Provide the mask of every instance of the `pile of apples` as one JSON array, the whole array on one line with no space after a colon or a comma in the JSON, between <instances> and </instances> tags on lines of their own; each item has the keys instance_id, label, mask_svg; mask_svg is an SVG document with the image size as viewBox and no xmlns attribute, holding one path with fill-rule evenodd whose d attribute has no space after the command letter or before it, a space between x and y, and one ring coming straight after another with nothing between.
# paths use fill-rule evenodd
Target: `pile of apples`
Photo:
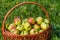
<instances>
[{"instance_id":1,"label":"pile of apples","mask_svg":"<svg viewBox=\"0 0 60 40\"><path fill-rule=\"evenodd\" d=\"M47 29L48 29L49 25L49 20L45 18L44 20L42 17L32 18L34 17L32 17L22 20L18 17L15 17L13 23L12 23L8 25L6 25L6 29L10 32L14 34L25 35L31 34L29 35L34 34L36 34L42 32Z\"/></svg>"}]
</instances>

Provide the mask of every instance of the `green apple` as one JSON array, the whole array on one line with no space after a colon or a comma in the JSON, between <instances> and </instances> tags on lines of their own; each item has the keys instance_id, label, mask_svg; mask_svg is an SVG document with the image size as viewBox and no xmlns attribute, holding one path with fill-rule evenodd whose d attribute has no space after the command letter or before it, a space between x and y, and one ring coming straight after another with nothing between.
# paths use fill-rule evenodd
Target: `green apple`
<instances>
[{"instance_id":1,"label":"green apple","mask_svg":"<svg viewBox=\"0 0 60 40\"><path fill-rule=\"evenodd\" d=\"M22 35L28 35L29 34L28 31L23 31L19 34Z\"/></svg>"},{"instance_id":2,"label":"green apple","mask_svg":"<svg viewBox=\"0 0 60 40\"><path fill-rule=\"evenodd\" d=\"M35 29L31 29L30 32L30 34L37 34L38 32L39 31Z\"/></svg>"},{"instance_id":3,"label":"green apple","mask_svg":"<svg viewBox=\"0 0 60 40\"><path fill-rule=\"evenodd\" d=\"M38 30L39 28L40 30L40 26L38 24L34 24L34 28Z\"/></svg>"},{"instance_id":4,"label":"green apple","mask_svg":"<svg viewBox=\"0 0 60 40\"><path fill-rule=\"evenodd\" d=\"M41 33L45 30L39 30L39 33Z\"/></svg>"},{"instance_id":5,"label":"green apple","mask_svg":"<svg viewBox=\"0 0 60 40\"><path fill-rule=\"evenodd\" d=\"M28 22L32 24L36 23L35 22L34 18L32 17L28 19Z\"/></svg>"},{"instance_id":6,"label":"green apple","mask_svg":"<svg viewBox=\"0 0 60 40\"><path fill-rule=\"evenodd\" d=\"M24 29L23 25L18 25L17 28L17 30L22 31Z\"/></svg>"},{"instance_id":7,"label":"green apple","mask_svg":"<svg viewBox=\"0 0 60 40\"><path fill-rule=\"evenodd\" d=\"M28 33L28 31L24 31L24 35L27 35Z\"/></svg>"},{"instance_id":8,"label":"green apple","mask_svg":"<svg viewBox=\"0 0 60 40\"><path fill-rule=\"evenodd\" d=\"M26 22L24 25L24 29L27 31L29 31L31 28L31 26L29 22Z\"/></svg>"},{"instance_id":9,"label":"green apple","mask_svg":"<svg viewBox=\"0 0 60 40\"><path fill-rule=\"evenodd\" d=\"M49 26L49 24L47 24L44 22L42 23L41 24L41 29L46 30Z\"/></svg>"},{"instance_id":10,"label":"green apple","mask_svg":"<svg viewBox=\"0 0 60 40\"><path fill-rule=\"evenodd\" d=\"M49 20L48 19L44 19L44 22L49 24Z\"/></svg>"},{"instance_id":11,"label":"green apple","mask_svg":"<svg viewBox=\"0 0 60 40\"><path fill-rule=\"evenodd\" d=\"M14 21L15 25L20 25L21 23L21 19L19 17L15 17L17 18L14 18Z\"/></svg>"},{"instance_id":12,"label":"green apple","mask_svg":"<svg viewBox=\"0 0 60 40\"><path fill-rule=\"evenodd\" d=\"M43 22L43 18L41 17L37 17L36 20L38 24L41 24Z\"/></svg>"},{"instance_id":13,"label":"green apple","mask_svg":"<svg viewBox=\"0 0 60 40\"><path fill-rule=\"evenodd\" d=\"M5 26L5 27L7 30L9 26L8 22Z\"/></svg>"},{"instance_id":14,"label":"green apple","mask_svg":"<svg viewBox=\"0 0 60 40\"><path fill-rule=\"evenodd\" d=\"M24 25L27 21L29 19L26 19L22 20L22 25Z\"/></svg>"},{"instance_id":15,"label":"green apple","mask_svg":"<svg viewBox=\"0 0 60 40\"><path fill-rule=\"evenodd\" d=\"M24 35L24 31L23 30L20 34L20 35Z\"/></svg>"},{"instance_id":16,"label":"green apple","mask_svg":"<svg viewBox=\"0 0 60 40\"><path fill-rule=\"evenodd\" d=\"M14 23L13 23L9 25L8 29L9 31L13 29L16 29L16 27Z\"/></svg>"},{"instance_id":17,"label":"green apple","mask_svg":"<svg viewBox=\"0 0 60 40\"><path fill-rule=\"evenodd\" d=\"M19 31L16 29L12 29L10 32L14 34L19 34Z\"/></svg>"}]
</instances>

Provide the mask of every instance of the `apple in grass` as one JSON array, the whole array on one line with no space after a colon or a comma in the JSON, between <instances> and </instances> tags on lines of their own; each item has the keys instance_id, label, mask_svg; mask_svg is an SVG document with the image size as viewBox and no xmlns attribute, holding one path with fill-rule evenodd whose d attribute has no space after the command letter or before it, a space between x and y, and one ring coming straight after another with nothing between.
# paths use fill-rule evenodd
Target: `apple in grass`
<instances>
[{"instance_id":1,"label":"apple in grass","mask_svg":"<svg viewBox=\"0 0 60 40\"><path fill-rule=\"evenodd\" d=\"M37 24L34 24L34 29L35 29L39 30L40 28L41 27Z\"/></svg>"},{"instance_id":2,"label":"apple in grass","mask_svg":"<svg viewBox=\"0 0 60 40\"><path fill-rule=\"evenodd\" d=\"M28 19L28 22L32 24L36 23L35 22L35 19L32 17Z\"/></svg>"},{"instance_id":3,"label":"apple in grass","mask_svg":"<svg viewBox=\"0 0 60 40\"><path fill-rule=\"evenodd\" d=\"M19 34L19 31L16 29L12 29L10 32L14 34Z\"/></svg>"},{"instance_id":4,"label":"apple in grass","mask_svg":"<svg viewBox=\"0 0 60 40\"><path fill-rule=\"evenodd\" d=\"M15 25L20 25L21 23L21 19L19 17L15 17L17 18L14 18L14 21Z\"/></svg>"},{"instance_id":5,"label":"apple in grass","mask_svg":"<svg viewBox=\"0 0 60 40\"><path fill-rule=\"evenodd\" d=\"M31 26L29 22L26 22L24 25L24 29L27 31L29 31L31 28Z\"/></svg>"},{"instance_id":6,"label":"apple in grass","mask_svg":"<svg viewBox=\"0 0 60 40\"><path fill-rule=\"evenodd\" d=\"M23 25L18 25L16 29L20 31L22 31L24 29Z\"/></svg>"},{"instance_id":7,"label":"apple in grass","mask_svg":"<svg viewBox=\"0 0 60 40\"><path fill-rule=\"evenodd\" d=\"M30 32L30 34L37 34L38 32L39 31L35 29L31 29Z\"/></svg>"},{"instance_id":8,"label":"apple in grass","mask_svg":"<svg viewBox=\"0 0 60 40\"><path fill-rule=\"evenodd\" d=\"M8 29L9 31L13 29L16 29L16 27L14 23L13 23L9 25Z\"/></svg>"},{"instance_id":9,"label":"apple in grass","mask_svg":"<svg viewBox=\"0 0 60 40\"><path fill-rule=\"evenodd\" d=\"M50 24L46 24L44 21L42 24L41 22L41 29L45 30L48 29L49 25Z\"/></svg>"},{"instance_id":10,"label":"apple in grass","mask_svg":"<svg viewBox=\"0 0 60 40\"><path fill-rule=\"evenodd\" d=\"M40 24L43 22L43 18L41 17L37 17L36 20L37 23Z\"/></svg>"},{"instance_id":11,"label":"apple in grass","mask_svg":"<svg viewBox=\"0 0 60 40\"><path fill-rule=\"evenodd\" d=\"M21 35L25 35L29 34L28 31L23 31L19 34Z\"/></svg>"}]
</instances>

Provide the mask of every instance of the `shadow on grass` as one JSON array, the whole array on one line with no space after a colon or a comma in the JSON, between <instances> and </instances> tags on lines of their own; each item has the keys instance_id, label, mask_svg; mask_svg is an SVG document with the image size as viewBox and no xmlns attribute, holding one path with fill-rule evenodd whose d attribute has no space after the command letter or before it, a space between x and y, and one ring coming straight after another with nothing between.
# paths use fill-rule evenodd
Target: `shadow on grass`
<instances>
[{"instance_id":1,"label":"shadow on grass","mask_svg":"<svg viewBox=\"0 0 60 40\"><path fill-rule=\"evenodd\" d=\"M60 26L52 25L51 24L52 28L51 36L51 40L60 40Z\"/></svg>"}]
</instances>

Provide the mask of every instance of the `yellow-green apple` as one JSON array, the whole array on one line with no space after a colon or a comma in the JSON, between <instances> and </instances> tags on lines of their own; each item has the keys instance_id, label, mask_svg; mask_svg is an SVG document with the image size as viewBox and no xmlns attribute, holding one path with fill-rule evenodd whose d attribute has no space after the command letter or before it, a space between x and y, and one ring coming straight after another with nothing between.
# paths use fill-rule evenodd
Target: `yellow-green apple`
<instances>
[{"instance_id":1,"label":"yellow-green apple","mask_svg":"<svg viewBox=\"0 0 60 40\"><path fill-rule=\"evenodd\" d=\"M39 33L41 33L45 30L39 30Z\"/></svg>"},{"instance_id":2,"label":"yellow-green apple","mask_svg":"<svg viewBox=\"0 0 60 40\"><path fill-rule=\"evenodd\" d=\"M43 18L41 17L37 17L36 20L38 24L41 24L43 22Z\"/></svg>"},{"instance_id":3,"label":"yellow-green apple","mask_svg":"<svg viewBox=\"0 0 60 40\"><path fill-rule=\"evenodd\" d=\"M38 24L34 24L34 29L40 29L40 26Z\"/></svg>"},{"instance_id":4,"label":"yellow-green apple","mask_svg":"<svg viewBox=\"0 0 60 40\"><path fill-rule=\"evenodd\" d=\"M16 27L14 23L13 23L9 25L8 29L9 31L13 29L16 29Z\"/></svg>"},{"instance_id":5,"label":"yellow-green apple","mask_svg":"<svg viewBox=\"0 0 60 40\"><path fill-rule=\"evenodd\" d=\"M5 27L7 30L9 26L8 22L5 26Z\"/></svg>"},{"instance_id":6,"label":"yellow-green apple","mask_svg":"<svg viewBox=\"0 0 60 40\"><path fill-rule=\"evenodd\" d=\"M24 25L27 21L29 19L26 19L22 20L22 25Z\"/></svg>"},{"instance_id":7,"label":"yellow-green apple","mask_svg":"<svg viewBox=\"0 0 60 40\"><path fill-rule=\"evenodd\" d=\"M24 31L21 31L20 35L24 35Z\"/></svg>"},{"instance_id":8,"label":"yellow-green apple","mask_svg":"<svg viewBox=\"0 0 60 40\"><path fill-rule=\"evenodd\" d=\"M38 32L39 31L35 29L31 29L30 32L30 34L37 34Z\"/></svg>"},{"instance_id":9,"label":"yellow-green apple","mask_svg":"<svg viewBox=\"0 0 60 40\"><path fill-rule=\"evenodd\" d=\"M24 29L23 25L18 25L17 28L17 30L22 31Z\"/></svg>"},{"instance_id":10,"label":"yellow-green apple","mask_svg":"<svg viewBox=\"0 0 60 40\"><path fill-rule=\"evenodd\" d=\"M21 23L21 19L19 17L15 17L17 18L14 18L14 21L15 25L20 25Z\"/></svg>"},{"instance_id":11,"label":"yellow-green apple","mask_svg":"<svg viewBox=\"0 0 60 40\"><path fill-rule=\"evenodd\" d=\"M28 22L32 24L36 23L35 22L35 19L32 17L28 19Z\"/></svg>"},{"instance_id":12,"label":"yellow-green apple","mask_svg":"<svg viewBox=\"0 0 60 40\"><path fill-rule=\"evenodd\" d=\"M29 22L26 22L24 25L24 29L27 31L29 31L31 28L31 26Z\"/></svg>"},{"instance_id":13,"label":"yellow-green apple","mask_svg":"<svg viewBox=\"0 0 60 40\"><path fill-rule=\"evenodd\" d=\"M28 35L29 34L28 31L23 31L19 34L22 35Z\"/></svg>"},{"instance_id":14,"label":"yellow-green apple","mask_svg":"<svg viewBox=\"0 0 60 40\"><path fill-rule=\"evenodd\" d=\"M49 24L49 20L48 19L44 19L44 22Z\"/></svg>"},{"instance_id":15,"label":"yellow-green apple","mask_svg":"<svg viewBox=\"0 0 60 40\"><path fill-rule=\"evenodd\" d=\"M42 23L41 24L41 29L46 30L49 26L49 24L47 24L44 22Z\"/></svg>"},{"instance_id":16,"label":"yellow-green apple","mask_svg":"<svg viewBox=\"0 0 60 40\"><path fill-rule=\"evenodd\" d=\"M12 29L10 32L14 34L19 34L19 31L16 29Z\"/></svg>"}]
</instances>

